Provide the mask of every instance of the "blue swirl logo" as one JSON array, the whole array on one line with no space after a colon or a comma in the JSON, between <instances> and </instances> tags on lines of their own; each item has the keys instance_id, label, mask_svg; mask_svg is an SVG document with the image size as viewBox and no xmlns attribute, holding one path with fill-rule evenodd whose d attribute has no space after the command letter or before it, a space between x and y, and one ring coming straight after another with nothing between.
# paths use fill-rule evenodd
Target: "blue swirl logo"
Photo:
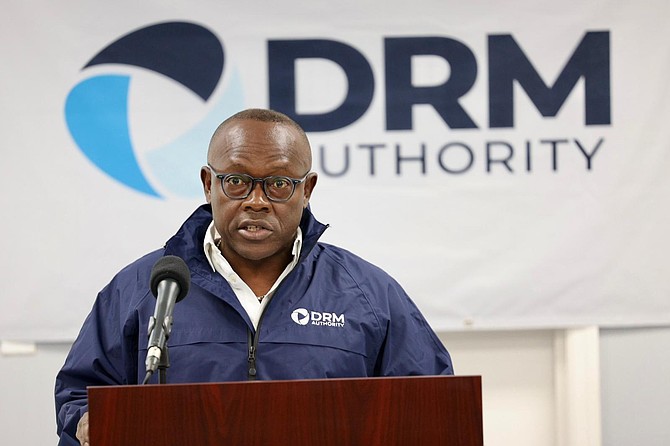
<instances>
[{"instance_id":1,"label":"blue swirl logo","mask_svg":"<svg viewBox=\"0 0 670 446\"><path fill-rule=\"evenodd\" d=\"M224 68L224 53L222 44L212 32L199 25L183 22L169 22L149 26L124 35L100 51L82 69L85 73L96 67L94 74L75 85L66 97L65 118L70 134L81 151L94 165L114 179L138 192L157 198L172 196L194 198L202 195L198 171L204 163L207 144L212 132L223 119L243 107L243 96L240 78L236 72L230 75L225 89L219 88L216 104L210 101L222 77ZM185 88L204 104L205 115L197 124L166 144L139 152L134 143L131 130L134 124L129 104L129 95L133 79L131 74L117 74L109 64L143 69L164 76L177 88ZM156 117L156 123L161 122L161 117Z\"/></svg>"}]
</instances>

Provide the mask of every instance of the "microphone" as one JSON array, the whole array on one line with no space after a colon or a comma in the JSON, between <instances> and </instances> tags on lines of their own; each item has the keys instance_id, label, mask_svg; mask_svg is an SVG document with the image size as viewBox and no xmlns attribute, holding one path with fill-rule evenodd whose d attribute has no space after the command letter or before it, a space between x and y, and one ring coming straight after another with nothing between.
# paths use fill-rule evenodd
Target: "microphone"
<instances>
[{"instance_id":1,"label":"microphone","mask_svg":"<svg viewBox=\"0 0 670 446\"><path fill-rule=\"evenodd\" d=\"M155 263L152 269L150 283L151 291L157 300L154 314L149 320L148 333L148 350L145 364L147 373L144 382L145 384L157 368L162 355L166 349L166 343L171 331L173 319L172 314L175 303L180 301L187 295L190 285L190 272L185 262L180 257L168 255L161 258Z\"/></svg>"}]
</instances>

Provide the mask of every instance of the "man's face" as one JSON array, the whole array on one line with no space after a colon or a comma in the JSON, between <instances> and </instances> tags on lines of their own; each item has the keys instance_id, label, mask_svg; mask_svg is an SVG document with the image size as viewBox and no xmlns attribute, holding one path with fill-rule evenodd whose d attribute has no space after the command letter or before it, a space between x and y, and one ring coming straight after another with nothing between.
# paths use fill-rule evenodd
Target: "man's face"
<instances>
[{"instance_id":1,"label":"man's face","mask_svg":"<svg viewBox=\"0 0 670 446\"><path fill-rule=\"evenodd\" d=\"M301 184L296 185L295 192L287 202L271 202L263 191L261 184L256 183L249 196L243 199L232 199L226 196L221 187L221 182L206 166L201 172L206 198L212 206L214 224L222 238L220 248L223 254L232 266L260 262L288 262L293 243L303 210L308 204L311 193L316 181L316 174L312 174ZM276 175L300 179L310 170L309 147L298 131L289 125L278 123L249 120L237 120L230 123L215 137L210 146L208 161L216 172L221 174L240 173L259 178Z\"/></svg>"}]
</instances>

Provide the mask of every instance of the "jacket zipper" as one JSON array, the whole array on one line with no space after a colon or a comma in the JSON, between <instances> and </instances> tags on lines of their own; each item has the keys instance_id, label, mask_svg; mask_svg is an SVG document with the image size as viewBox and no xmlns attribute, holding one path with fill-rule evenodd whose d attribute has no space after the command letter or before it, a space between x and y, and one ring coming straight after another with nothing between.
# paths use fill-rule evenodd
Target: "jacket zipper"
<instances>
[{"instance_id":1,"label":"jacket zipper","mask_svg":"<svg viewBox=\"0 0 670 446\"><path fill-rule=\"evenodd\" d=\"M257 370L256 367L256 356L257 338L257 330L256 335L252 334L251 328L248 331L248 380L252 381L256 379Z\"/></svg>"},{"instance_id":2,"label":"jacket zipper","mask_svg":"<svg viewBox=\"0 0 670 446\"><path fill-rule=\"evenodd\" d=\"M263 311L259 319L258 323L256 327L255 334L249 327L248 332L248 380L255 380L257 375L256 360L256 355L258 344L258 339L261 325L265 315L267 309L267 305ZM281 286L281 284L275 292L278 291Z\"/></svg>"},{"instance_id":3,"label":"jacket zipper","mask_svg":"<svg viewBox=\"0 0 670 446\"><path fill-rule=\"evenodd\" d=\"M268 307L266 305L259 319L255 332L252 332L251 328L248 328L248 380L252 381L257 379L256 355L258 344L258 339L261 325ZM308 251L301 253L300 259L296 267L302 262L316 245L316 241L313 246ZM276 289L273 297L276 296L288 277L292 275L294 271L289 274ZM316 238L317 240L330 225L325 225L325 227L321 230Z\"/></svg>"}]
</instances>

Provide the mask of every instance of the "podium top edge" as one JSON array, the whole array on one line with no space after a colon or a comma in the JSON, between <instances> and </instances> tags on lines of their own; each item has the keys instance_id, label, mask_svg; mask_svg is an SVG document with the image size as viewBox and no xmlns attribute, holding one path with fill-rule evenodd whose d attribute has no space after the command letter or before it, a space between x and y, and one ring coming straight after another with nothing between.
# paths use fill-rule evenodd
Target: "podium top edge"
<instances>
[{"instance_id":1,"label":"podium top edge","mask_svg":"<svg viewBox=\"0 0 670 446\"><path fill-rule=\"evenodd\" d=\"M188 387L196 385L201 386L242 385L267 385L293 383L293 384L308 383L316 384L321 383L333 383L350 382L355 383L389 381L402 381L409 382L413 381L440 380L463 381L475 381L481 383L481 375L417 375L415 376L396 376L364 377L332 378L304 379L280 380L229 381L213 382L189 382L177 383L136 385L118 385L96 386L87 386L87 390L96 389L107 389L134 388L141 387L145 388L158 387Z\"/></svg>"}]
</instances>

